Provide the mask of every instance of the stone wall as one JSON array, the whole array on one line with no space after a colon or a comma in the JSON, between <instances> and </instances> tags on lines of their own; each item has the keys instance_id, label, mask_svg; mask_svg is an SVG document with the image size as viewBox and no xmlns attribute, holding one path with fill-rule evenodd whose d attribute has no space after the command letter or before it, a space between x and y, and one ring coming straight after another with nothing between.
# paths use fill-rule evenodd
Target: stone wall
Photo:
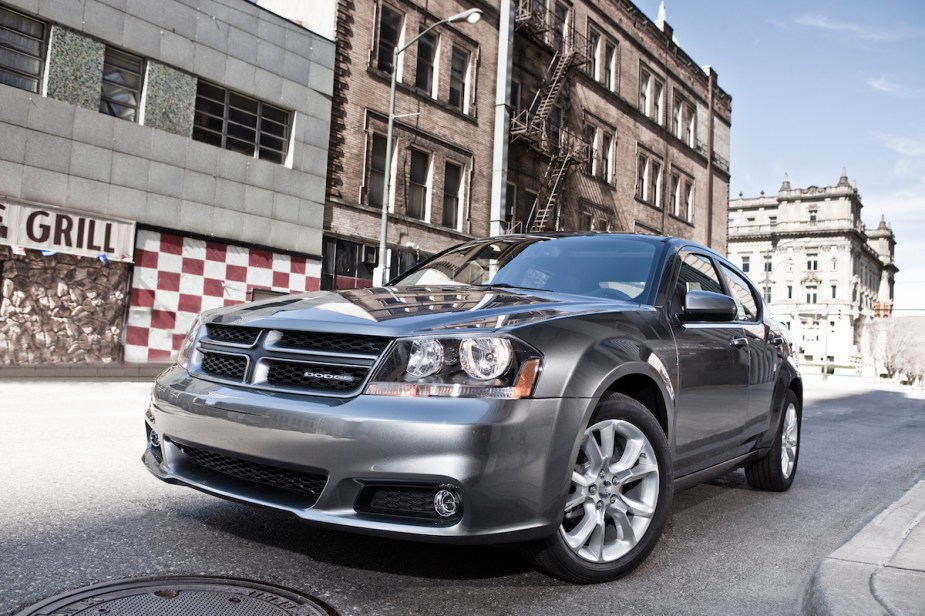
<instances>
[{"instance_id":1,"label":"stone wall","mask_svg":"<svg viewBox=\"0 0 925 616\"><path fill-rule=\"evenodd\" d=\"M29 250L25 256L13 255L8 246L0 246L0 284L3 288L0 303L0 365L83 363L108 363L122 361L127 295L131 266L123 263L103 263L94 259L61 254L45 257L39 251Z\"/></svg>"}]
</instances>

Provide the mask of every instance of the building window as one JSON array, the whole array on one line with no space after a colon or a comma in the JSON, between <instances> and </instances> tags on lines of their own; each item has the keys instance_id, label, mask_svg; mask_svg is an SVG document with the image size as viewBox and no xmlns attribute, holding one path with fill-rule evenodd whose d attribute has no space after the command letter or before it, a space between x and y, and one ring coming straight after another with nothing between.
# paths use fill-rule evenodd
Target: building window
<instances>
[{"instance_id":1,"label":"building window","mask_svg":"<svg viewBox=\"0 0 925 616\"><path fill-rule=\"evenodd\" d=\"M638 105L639 111L645 115L649 115L649 93L651 81L652 79L650 74L643 69L640 69L639 84L639 98Z\"/></svg>"},{"instance_id":2,"label":"building window","mask_svg":"<svg viewBox=\"0 0 925 616\"><path fill-rule=\"evenodd\" d=\"M693 182L689 180L685 180L684 185L684 205L685 213L684 217L688 222L692 222L693 208L693 198L694 186Z\"/></svg>"},{"instance_id":3,"label":"building window","mask_svg":"<svg viewBox=\"0 0 925 616\"><path fill-rule=\"evenodd\" d=\"M652 76L647 69L640 67L639 92L639 111L645 115L653 119L660 124L664 123L662 115L664 96L664 83L660 80Z\"/></svg>"},{"instance_id":4,"label":"building window","mask_svg":"<svg viewBox=\"0 0 925 616\"><path fill-rule=\"evenodd\" d=\"M763 289L763 295L765 302L770 304L772 301L771 287L766 285Z\"/></svg>"},{"instance_id":5,"label":"building window","mask_svg":"<svg viewBox=\"0 0 925 616\"><path fill-rule=\"evenodd\" d=\"M597 80L600 63L599 55L600 51L601 36L596 30L589 30L588 39L588 55L589 61L587 69L589 76L593 79Z\"/></svg>"},{"instance_id":6,"label":"building window","mask_svg":"<svg viewBox=\"0 0 925 616\"><path fill-rule=\"evenodd\" d=\"M768 272L768 273L772 272L772 259L770 255L765 255L764 262L764 272Z\"/></svg>"},{"instance_id":7,"label":"building window","mask_svg":"<svg viewBox=\"0 0 925 616\"><path fill-rule=\"evenodd\" d=\"M369 175L367 201L370 206L381 209L383 204L383 198L386 174L385 163L387 147L386 143L387 139L379 134L373 135L371 152L369 162Z\"/></svg>"},{"instance_id":8,"label":"building window","mask_svg":"<svg viewBox=\"0 0 925 616\"><path fill-rule=\"evenodd\" d=\"M561 2L556 2L553 9L553 35L552 46L557 50L561 49L565 39L566 29L568 19L569 7Z\"/></svg>"},{"instance_id":9,"label":"building window","mask_svg":"<svg viewBox=\"0 0 925 616\"><path fill-rule=\"evenodd\" d=\"M612 91L615 90L616 83L615 79L616 69L616 46L609 41L604 44L604 52L602 61L603 69L603 77L602 81L606 88Z\"/></svg>"},{"instance_id":10,"label":"building window","mask_svg":"<svg viewBox=\"0 0 925 616\"><path fill-rule=\"evenodd\" d=\"M811 210L809 211L810 223L815 223L817 222L818 214L817 210Z\"/></svg>"},{"instance_id":11,"label":"building window","mask_svg":"<svg viewBox=\"0 0 925 616\"><path fill-rule=\"evenodd\" d=\"M204 81L198 81L194 120L193 139L242 153L246 155L278 163L284 163L288 152L290 128L290 112Z\"/></svg>"},{"instance_id":12,"label":"building window","mask_svg":"<svg viewBox=\"0 0 925 616\"><path fill-rule=\"evenodd\" d=\"M516 110L520 110L522 105L521 98L521 85L519 81L511 80L510 101L510 105L512 109Z\"/></svg>"},{"instance_id":13,"label":"building window","mask_svg":"<svg viewBox=\"0 0 925 616\"><path fill-rule=\"evenodd\" d=\"M831 285L831 298L836 300L837 296L837 285Z\"/></svg>"},{"instance_id":14,"label":"building window","mask_svg":"<svg viewBox=\"0 0 925 616\"><path fill-rule=\"evenodd\" d=\"M417 150L411 150L408 198L406 205L406 213L409 217L424 220L425 218L430 172L430 157L427 153Z\"/></svg>"},{"instance_id":15,"label":"building window","mask_svg":"<svg viewBox=\"0 0 925 616\"><path fill-rule=\"evenodd\" d=\"M107 47L105 51L100 104L100 112L133 122L137 122L138 110L141 94L144 62L142 58Z\"/></svg>"},{"instance_id":16,"label":"building window","mask_svg":"<svg viewBox=\"0 0 925 616\"><path fill-rule=\"evenodd\" d=\"M428 33L420 37L417 46L417 63L415 79L415 87L433 96L434 88L434 67L436 55L437 41L435 34Z\"/></svg>"},{"instance_id":17,"label":"building window","mask_svg":"<svg viewBox=\"0 0 925 616\"><path fill-rule=\"evenodd\" d=\"M458 165L446 161L445 167L444 182L443 213L443 217L442 221L444 226L456 229L458 226L458 216L462 175L462 168Z\"/></svg>"},{"instance_id":18,"label":"building window","mask_svg":"<svg viewBox=\"0 0 925 616\"><path fill-rule=\"evenodd\" d=\"M613 141L614 143L613 136L606 133L602 134L601 155L601 170L600 168L601 179L608 184L612 183L613 177L612 161Z\"/></svg>"},{"instance_id":19,"label":"building window","mask_svg":"<svg viewBox=\"0 0 925 616\"><path fill-rule=\"evenodd\" d=\"M743 256L742 259L742 266L741 268L744 273L748 273L750 270L750 257L748 256Z\"/></svg>"},{"instance_id":20,"label":"building window","mask_svg":"<svg viewBox=\"0 0 925 616\"><path fill-rule=\"evenodd\" d=\"M381 11L379 27L379 38L377 52L377 67L380 71L391 73L393 69L394 51L398 47L402 28L403 15L385 6L381 6Z\"/></svg>"},{"instance_id":21,"label":"building window","mask_svg":"<svg viewBox=\"0 0 925 616\"><path fill-rule=\"evenodd\" d=\"M468 83L469 61L470 55L467 51L454 46L452 50L449 95L448 101L451 106L461 111L465 112L467 108L468 91Z\"/></svg>"},{"instance_id":22,"label":"building window","mask_svg":"<svg viewBox=\"0 0 925 616\"><path fill-rule=\"evenodd\" d=\"M510 224L513 222L516 210L517 188L515 183L506 183L505 202L505 207L503 217L504 222L508 224L510 229Z\"/></svg>"},{"instance_id":23,"label":"building window","mask_svg":"<svg viewBox=\"0 0 925 616\"><path fill-rule=\"evenodd\" d=\"M649 176L650 184L647 196L647 201L656 207L661 207L661 195L660 191L661 185L661 164L653 160L650 164L650 171Z\"/></svg>"},{"instance_id":24,"label":"building window","mask_svg":"<svg viewBox=\"0 0 925 616\"><path fill-rule=\"evenodd\" d=\"M812 271L818 271L818 253L807 253L807 270Z\"/></svg>"},{"instance_id":25,"label":"building window","mask_svg":"<svg viewBox=\"0 0 925 616\"><path fill-rule=\"evenodd\" d=\"M787 288L787 298L789 299L793 299L793 289L792 285L788 285Z\"/></svg>"},{"instance_id":26,"label":"building window","mask_svg":"<svg viewBox=\"0 0 925 616\"><path fill-rule=\"evenodd\" d=\"M46 49L46 24L5 8L0 7L0 83L21 89L37 93L42 79Z\"/></svg>"},{"instance_id":27,"label":"building window","mask_svg":"<svg viewBox=\"0 0 925 616\"><path fill-rule=\"evenodd\" d=\"M595 146L596 142L596 136L597 128L591 125L585 126L585 139L587 160L584 169L587 176L594 176L595 172L596 154Z\"/></svg>"},{"instance_id":28,"label":"building window","mask_svg":"<svg viewBox=\"0 0 925 616\"><path fill-rule=\"evenodd\" d=\"M807 304L813 304L817 303L817 291L816 287L807 287L806 300Z\"/></svg>"},{"instance_id":29,"label":"building window","mask_svg":"<svg viewBox=\"0 0 925 616\"><path fill-rule=\"evenodd\" d=\"M671 173L670 178L669 209L671 214L677 217L680 217L681 189L681 183L679 174Z\"/></svg>"},{"instance_id":30,"label":"building window","mask_svg":"<svg viewBox=\"0 0 925 616\"><path fill-rule=\"evenodd\" d=\"M640 200L645 200L648 169L649 161L647 156L640 154L637 161L637 165L636 198Z\"/></svg>"}]
</instances>

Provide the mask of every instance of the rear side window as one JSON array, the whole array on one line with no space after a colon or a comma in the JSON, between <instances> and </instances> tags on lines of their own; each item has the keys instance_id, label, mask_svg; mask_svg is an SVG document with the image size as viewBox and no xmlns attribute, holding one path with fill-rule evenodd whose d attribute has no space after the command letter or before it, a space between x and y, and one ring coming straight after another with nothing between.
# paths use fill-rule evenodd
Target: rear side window
<instances>
[{"instance_id":1,"label":"rear side window","mask_svg":"<svg viewBox=\"0 0 925 616\"><path fill-rule=\"evenodd\" d=\"M731 294L736 303L738 310L738 320L743 321L755 321L758 317L758 301L754 292L746 280L740 275L725 265L721 265L722 269L730 288Z\"/></svg>"}]
</instances>

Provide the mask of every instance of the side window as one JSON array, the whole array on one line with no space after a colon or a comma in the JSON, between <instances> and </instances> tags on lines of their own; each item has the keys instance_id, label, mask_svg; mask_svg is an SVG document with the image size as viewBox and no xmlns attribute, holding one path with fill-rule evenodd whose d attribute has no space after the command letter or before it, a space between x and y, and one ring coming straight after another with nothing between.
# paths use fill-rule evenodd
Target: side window
<instances>
[{"instance_id":1,"label":"side window","mask_svg":"<svg viewBox=\"0 0 925 616\"><path fill-rule=\"evenodd\" d=\"M758 302L753 291L747 281L741 276L723 264L722 268L737 306L738 310L738 320L749 321L755 321L758 317Z\"/></svg>"},{"instance_id":2,"label":"side window","mask_svg":"<svg viewBox=\"0 0 925 616\"><path fill-rule=\"evenodd\" d=\"M678 283L678 291L682 296L691 290L702 290L720 293L724 293L719 277L711 261L704 256L688 252L684 252L681 257L681 266Z\"/></svg>"}]
</instances>

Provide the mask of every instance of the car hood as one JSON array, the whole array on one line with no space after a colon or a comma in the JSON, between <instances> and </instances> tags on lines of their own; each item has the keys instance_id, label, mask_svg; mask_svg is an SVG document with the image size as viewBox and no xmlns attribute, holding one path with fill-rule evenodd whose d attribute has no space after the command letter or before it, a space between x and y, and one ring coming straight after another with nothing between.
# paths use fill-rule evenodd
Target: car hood
<instances>
[{"instance_id":1,"label":"car hood","mask_svg":"<svg viewBox=\"0 0 925 616\"><path fill-rule=\"evenodd\" d=\"M206 322L275 329L338 332L368 335L397 336L449 330L472 329L502 330L523 326L537 321L576 315L641 309L639 304L545 291L452 286L436 287L382 287L331 292L319 292L288 296L207 311L203 316Z\"/></svg>"}]
</instances>

